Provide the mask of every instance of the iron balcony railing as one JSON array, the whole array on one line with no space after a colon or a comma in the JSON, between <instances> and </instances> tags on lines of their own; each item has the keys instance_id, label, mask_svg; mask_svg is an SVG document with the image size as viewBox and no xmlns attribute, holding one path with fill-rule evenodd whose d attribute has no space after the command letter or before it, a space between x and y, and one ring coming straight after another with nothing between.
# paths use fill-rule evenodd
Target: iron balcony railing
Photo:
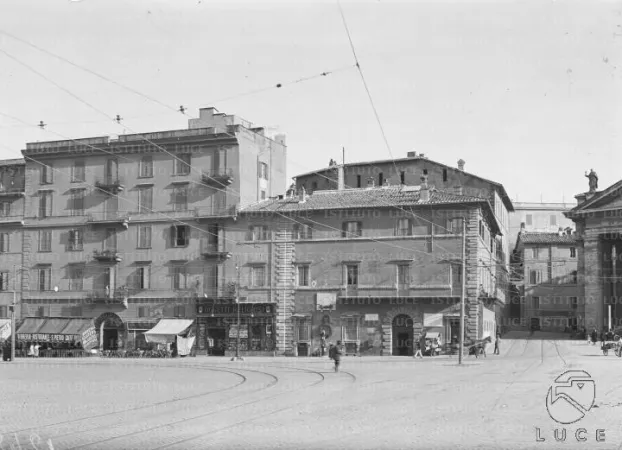
<instances>
[{"instance_id":1,"label":"iron balcony railing","mask_svg":"<svg viewBox=\"0 0 622 450\"><path fill-rule=\"evenodd\" d=\"M94 250L93 255L94 258L99 261L116 262L121 262L122 258L118 251L113 249L106 249L102 250Z\"/></svg>"},{"instance_id":2,"label":"iron balcony railing","mask_svg":"<svg viewBox=\"0 0 622 450\"><path fill-rule=\"evenodd\" d=\"M104 191L108 193L116 193L122 191L124 188L124 184L122 178L115 176L108 176L96 179L95 186L99 189Z\"/></svg>"}]
</instances>

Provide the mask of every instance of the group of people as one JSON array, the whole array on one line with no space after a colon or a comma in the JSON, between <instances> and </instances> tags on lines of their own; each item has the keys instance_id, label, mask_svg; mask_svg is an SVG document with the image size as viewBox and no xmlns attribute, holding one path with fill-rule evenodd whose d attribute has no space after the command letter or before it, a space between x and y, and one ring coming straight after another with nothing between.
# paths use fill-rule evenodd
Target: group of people
<instances>
[{"instance_id":1,"label":"group of people","mask_svg":"<svg viewBox=\"0 0 622 450\"><path fill-rule=\"evenodd\" d=\"M583 331L587 337L587 343L595 346L598 341L603 342L610 341L614 341L614 333L612 329L607 330L605 327L599 334L595 327L592 332L588 334L585 327Z\"/></svg>"}]
</instances>

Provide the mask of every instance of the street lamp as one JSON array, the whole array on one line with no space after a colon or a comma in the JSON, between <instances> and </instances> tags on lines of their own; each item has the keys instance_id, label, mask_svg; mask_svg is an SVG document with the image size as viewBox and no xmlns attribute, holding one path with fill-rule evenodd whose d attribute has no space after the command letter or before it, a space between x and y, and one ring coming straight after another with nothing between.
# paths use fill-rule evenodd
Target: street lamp
<instances>
[{"instance_id":1,"label":"street lamp","mask_svg":"<svg viewBox=\"0 0 622 450\"><path fill-rule=\"evenodd\" d=\"M237 276L236 291L236 296L235 300L237 304L237 330L236 347L236 351L235 356L230 361L245 360L239 355L240 341L240 326L241 328L240 319L240 274L239 267L236 263L236 268L235 266Z\"/></svg>"},{"instance_id":2,"label":"street lamp","mask_svg":"<svg viewBox=\"0 0 622 450\"><path fill-rule=\"evenodd\" d=\"M16 287L17 277L16 275L18 271L20 273L24 270L23 268L17 269L15 265L13 267L13 301L10 306L11 320L11 362L15 361L16 355L16 323L15 310L17 303L17 291Z\"/></svg>"}]
</instances>

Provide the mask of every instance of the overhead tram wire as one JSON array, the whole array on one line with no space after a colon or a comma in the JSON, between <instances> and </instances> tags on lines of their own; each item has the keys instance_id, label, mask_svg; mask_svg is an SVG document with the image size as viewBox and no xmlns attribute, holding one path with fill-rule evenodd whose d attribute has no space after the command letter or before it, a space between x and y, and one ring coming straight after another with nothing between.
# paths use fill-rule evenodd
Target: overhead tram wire
<instances>
[{"instance_id":1,"label":"overhead tram wire","mask_svg":"<svg viewBox=\"0 0 622 450\"><path fill-rule=\"evenodd\" d=\"M81 102L110 120L110 116L104 112L90 104L90 103L83 100L78 96L72 93L68 90L59 85L44 75L34 69L27 64L22 62L14 56L10 55L4 50L0 49L0 52L3 52L13 60L17 62L27 68L65 92L72 96L75 99ZM166 150L160 146L157 145L146 139L142 139L151 144L155 146L171 156L185 164L187 163ZM325 76L332 72L323 72L322 74L314 76L302 78L289 84L294 84L321 76ZM356 62L355 66L359 69L361 76L364 76L360 70L360 65L356 56L353 45L350 38L350 40L352 47ZM398 208L406 213L410 213L413 217L417 217L413 211L411 206L410 212L406 210L395 205L388 205L390 206ZM63 58L43 49L36 47L39 50L52 55L59 58L64 61L70 63L66 58ZM95 75L95 72L73 63L70 64L77 67L90 73ZM147 96L142 94L135 90L128 88L131 91L151 100L154 100ZM436 224L434 224L438 227L446 230L451 232L451 230ZM355 67L350 65L337 70L344 70L348 68ZM106 77L100 76L99 77L107 81L114 82ZM421 219L428 222L428 223L432 224L434 223L422 217L418 217ZM385 142L388 147L388 142L386 139L386 135L384 135L384 131L382 128L383 135L385 138ZM169 109L171 109L177 112L179 111L169 106L165 106ZM134 130L132 130L126 126L124 127L137 134ZM165 105L161 102L157 101L155 102L161 105ZM256 133L256 132L245 127L244 128L252 132ZM342 17L344 20L344 26L345 24L345 18L342 13ZM440 249L447 251L447 250L439 246ZM281 87L282 85L278 83L277 87ZM182 111L183 114L192 117L187 114ZM224 133L233 137L233 136L226 132ZM119 121L114 122L121 125ZM395 167L397 168L394 161L393 162ZM116 85L120 85L119 83L115 83ZM381 123L378 124L382 127ZM10 37L14 37L12 34ZM246 93L241 95L247 95ZM347 24L346 29L347 31ZM349 30L348 35L349 37ZM371 95L370 98L371 101ZM375 111L375 105L374 108Z\"/></svg>"}]
</instances>

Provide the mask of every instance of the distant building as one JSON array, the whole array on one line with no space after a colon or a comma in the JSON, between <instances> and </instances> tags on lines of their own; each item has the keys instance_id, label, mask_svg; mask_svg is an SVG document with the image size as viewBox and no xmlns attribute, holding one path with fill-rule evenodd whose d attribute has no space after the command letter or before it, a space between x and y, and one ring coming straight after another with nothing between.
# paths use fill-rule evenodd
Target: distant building
<instances>
[{"instance_id":1,"label":"distant building","mask_svg":"<svg viewBox=\"0 0 622 450\"><path fill-rule=\"evenodd\" d=\"M516 246L512 256L512 273L513 297L520 300L511 305L512 317L520 319L519 326L552 331L567 331L583 324L582 316L578 308L578 300L579 294L577 268L578 263L576 234L561 229L556 233L522 231L518 236Z\"/></svg>"},{"instance_id":2,"label":"distant building","mask_svg":"<svg viewBox=\"0 0 622 450\"><path fill-rule=\"evenodd\" d=\"M514 246L518 235L521 230L528 232L541 232L556 233L559 228L565 229L569 227L575 229L574 223L563 214L573 208L575 204L565 203L547 203L525 202L513 202L514 210L509 216L509 223L508 238L511 246Z\"/></svg>"}]
</instances>

